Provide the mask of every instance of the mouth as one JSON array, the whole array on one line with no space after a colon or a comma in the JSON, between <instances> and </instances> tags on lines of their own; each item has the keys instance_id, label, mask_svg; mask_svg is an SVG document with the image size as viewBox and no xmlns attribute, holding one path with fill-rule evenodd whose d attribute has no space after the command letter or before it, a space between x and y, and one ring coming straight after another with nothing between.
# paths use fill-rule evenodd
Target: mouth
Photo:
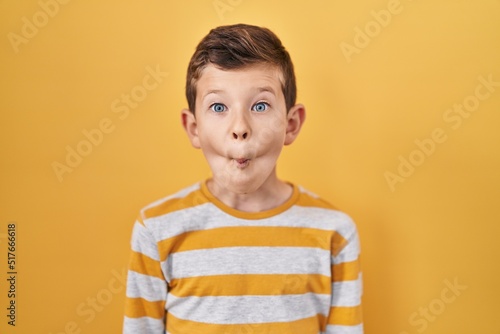
<instances>
[{"instance_id":1,"label":"mouth","mask_svg":"<svg viewBox=\"0 0 500 334\"><path fill-rule=\"evenodd\" d=\"M250 164L250 159L244 158L233 158L234 164L235 162L236 167L242 169L246 167Z\"/></svg>"}]
</instances>

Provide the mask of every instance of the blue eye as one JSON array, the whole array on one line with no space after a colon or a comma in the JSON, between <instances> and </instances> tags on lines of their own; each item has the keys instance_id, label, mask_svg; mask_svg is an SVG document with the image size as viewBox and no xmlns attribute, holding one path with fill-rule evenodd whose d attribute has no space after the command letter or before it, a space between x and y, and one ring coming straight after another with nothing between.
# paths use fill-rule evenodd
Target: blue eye
<instances>
[{"instance_id":1,"label":"blue eye","mask_svg":"<svg viewBox=\"0 0 500 334\"><path fill-rule=\"evenodd\" d=\"M267 110L269 106L269 104L265 102L258 102L253 106L252 110L259 112L263 112Z\"/></svg>"},{"instance_id":2,"label":"blue eye","mask_svg":"<svg viewBox=\"0 0 500 334\"><path fill-rule=\"evenodd\" d=\"M223 104L219 103L215 103L210 106L210 109L217 113L223 112L227 109L226 108Z\"/></svg>"}]
</instances>

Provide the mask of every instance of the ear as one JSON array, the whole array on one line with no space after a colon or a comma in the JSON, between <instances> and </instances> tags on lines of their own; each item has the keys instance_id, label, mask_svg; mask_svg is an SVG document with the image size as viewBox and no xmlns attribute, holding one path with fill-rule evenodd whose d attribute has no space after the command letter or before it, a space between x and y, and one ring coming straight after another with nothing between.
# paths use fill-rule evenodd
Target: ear
<instances>
[{"instance_id":1,"label":"ear","mask_svg":"<svg viewBox=\"0 0 500 334\"><path fill-rule=\"evenodd\" d=\"M198 135L197 126L197 124L195 116L191 111L187 109L183 109L181 112L181 116L182 124L186 132L193 147L200 149L200 143Z\"/></svg>"},{"instance_id":2,"label":"ear","mask_svg":"<svg viewBox=\"0 0 500 334\"><path fill-rule=\"evenodd\" d=\"M305 120L306 116L306 112L305 107L301 104L297 104L292 107L289 111L287 115L287 125L285 139L284 145L288 145L292 144L298 135Z\"/></svg>"}]
</instances>

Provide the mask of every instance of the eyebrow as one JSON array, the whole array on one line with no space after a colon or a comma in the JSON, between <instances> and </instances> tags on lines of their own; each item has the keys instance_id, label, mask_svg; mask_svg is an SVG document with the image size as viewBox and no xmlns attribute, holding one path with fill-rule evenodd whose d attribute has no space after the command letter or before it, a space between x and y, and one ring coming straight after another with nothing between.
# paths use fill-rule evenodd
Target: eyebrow
<instances>
[{"instance_id":1,"label":"eyebrow","mask_svg":"<svg viewBox=\"0 0 500 334\"><path fill-rule=\"evenodd\" d=\"M268 92L274 95L276 95L275 90L270 86L265 86L261 87L258 87L257 90L259 93L264 92ZM214 89L207 91L204 95L202 99L205 99L208 95L213 94L215 94L224 93L225 91L221 89Z\"/></svg>"},{"instance_id":2,"label":"eyebrow","mask_svg":"<svg viewBox=\"0 0 500 334\"><path fill-rule=\"evenodd\" d=\"M260 92L269 92L273 94L274 95L276 95L276 93L272 87L270 86L265 86L263 87L259 87L258 90Z\"/></svg>"},{"instance_id":3,"label":"eyebrow","mask_svg":"<svg viewBox=\"0 0 500 334\"><path fill-rule=\"evenodd\" d=\"M202 99L205 99L208 95L212 94L216 94L224 92L224 90L218 89L213 89L215 90L210 90L204 94Z\"/></svg>"}]
</instances>

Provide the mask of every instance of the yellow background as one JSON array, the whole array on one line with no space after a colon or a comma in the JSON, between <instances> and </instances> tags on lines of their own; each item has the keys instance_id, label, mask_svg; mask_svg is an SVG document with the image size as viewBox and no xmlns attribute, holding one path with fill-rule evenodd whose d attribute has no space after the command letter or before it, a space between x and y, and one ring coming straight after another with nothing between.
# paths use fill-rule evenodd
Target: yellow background
<instances>
[{"instance_id":1,"label":"yellow background","mask_svg":"<svg viewBox=\"0 0 500 334\"><path fill-rule=\"evenodd\" d=\"M131 228L139 209L150 202L207 177L210 172L200 152L192 149L180 125L180 110L187 105L183 91L187 63L198 41L214 26L242 22L265 26L276 32L290 52L296 68L300 102L305 103L309 115L298 141L285 149L279 164L280 177L304 185L351 215L358 225L362 243L365 327L368 334L455 333L500 334L499 240L500 234L500 87L496 86L469 117L452 121L443 119L454 105L472 101L481 76L500 83L500 0L412 0L334 1L195 0L191 1L72 1L51 8L53 18L43 13L42 5L56 0L1 1L0 198L0 333L121 333L124 289L121 279L128 260ZM6 245L5 235L9 221L18 223L18 309L16 327L7 326ZM74 149L86 139L82 131L94 129L106 118L114 127L81 163L59 180L52 163L65 164L67 145ZM137 95L149 70L158 68L169 75L125 116L112 110L112 102L135 89ZM429 140L434 129L441 128L447 138L427 157L417 152L416 140ZM391 187L386 178L387 172L397 174L401 159L411 157L420 164ZM38 31L16 46L11 36L22 37L24 24L38 22ZM391 9L398 12L382 25L374 19L378 12ZM340 46L357 46L357 53L345 55ZM357 35L369 28L368 40ZM459 284L455 294L447 285Z\"/></svg>"}]
</instances>

